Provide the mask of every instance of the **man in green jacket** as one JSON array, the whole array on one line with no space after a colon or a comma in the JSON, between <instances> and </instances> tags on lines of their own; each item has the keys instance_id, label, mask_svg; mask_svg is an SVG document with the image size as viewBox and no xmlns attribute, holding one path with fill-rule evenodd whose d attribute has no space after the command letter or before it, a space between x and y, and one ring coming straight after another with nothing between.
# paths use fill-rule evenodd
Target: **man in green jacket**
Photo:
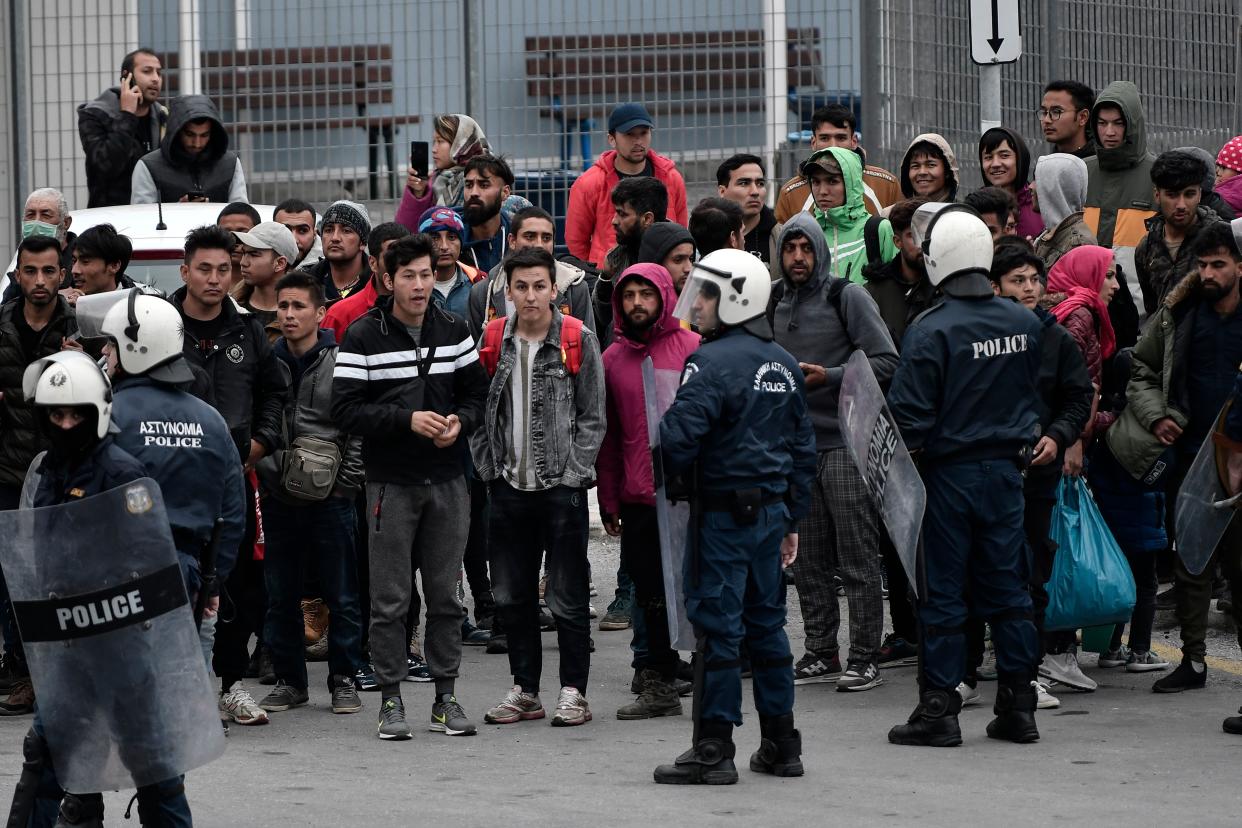
<instances>
[{"instance_id":1,"label":"man in green jacket","mask_svg":"<svg viewBox=\"0 0 1242 828\"><path fill-rule=\"evenodd\" d=\"M1218 413L1232 391L1242 357L1242 310L1238 286L1242 260L1237 237L1242 231L1242 219L1231 226L1219 221L1203 229L1192 243L1197 268L1170 292L1134 348L1132 374L1126 393L1127 407L1106 435L1108 446L1116 458L1136 480L1154 486L1167 486L1167 503L1176 504L1177 493L1203 440L1211 439ZM1198 576L1189 573L1179 557L1175 562L1177 616L1181 629L1183 660L1178 669L1153 684L1154 692L1171 693L1203 688L1206 680L1205 639L1214 572L1218 562L1236 594L1242 594L1242 525L1235 522L1217 547L1211 561ZM1235 605L1234 621L1242 630L1242 608Z\"/></svg>"},{"instance_id":2,"label":"man in green jacket","mask_svg":"<svg viewBox=\"0 0 1242 828\"><path fill-rule=\"evenodd\" d=\"M1097 147L1095 156L1087 159L1088 179L1085 220L1102 246L1133 249L1147 232L1143 223L1155 213L1150 172L1154 157L1147 149L1145 114L1136 86L1130 81L1114 81L1097 97L1089 123Z\"/></svg>"},{"instance_id":3,"label":"man in green jacket","mask_svg":"<svg viewBox=\"0 0 1242 828\"><path fill-rule=\"evenodd\" d=\"M815 203L811 212L824 233L830 250L831 274L862 285L865 281L864 269L871 258L878 258L879 263L886 263L895 257L898 251L893 241L893 232L887 219L876 219L874 223L873 251L869 254L865 237L869 216L865 205L861 161L856 153L835 146L814 152L802 165L801 172L809 182Z\"/></svg>"}]
</instances>

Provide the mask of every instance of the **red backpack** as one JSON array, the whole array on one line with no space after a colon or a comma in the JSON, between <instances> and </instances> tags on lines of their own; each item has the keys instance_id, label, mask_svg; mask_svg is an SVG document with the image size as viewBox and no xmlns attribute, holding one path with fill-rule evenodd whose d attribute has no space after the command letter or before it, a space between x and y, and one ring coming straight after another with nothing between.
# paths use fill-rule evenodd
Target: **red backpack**
<instances>
[{"instance_id":1,"label":"red backpack","mask_svg":"<svg viewBox=\"0 0 1242 828\"><path fill-rule=\"evenodd\" d=\"M582 338L583 322L577 318L566 314L562 316L561 331L561 356L563 364L570 375L576 375L579 371L582 360ZM495 375L503 344L503 337L506 318L502 317L489 321L485 329L482 346L479 350L479 357L490 378Z\"/></svg>"}]
</instances>

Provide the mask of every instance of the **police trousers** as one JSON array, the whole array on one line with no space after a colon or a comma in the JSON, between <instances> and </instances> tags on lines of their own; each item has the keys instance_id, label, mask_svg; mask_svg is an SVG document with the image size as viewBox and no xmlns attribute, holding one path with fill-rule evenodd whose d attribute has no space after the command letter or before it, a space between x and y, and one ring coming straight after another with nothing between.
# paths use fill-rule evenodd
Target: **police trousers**
<instances>
[{"instance_id":1,"label":"police trousers","mask_svg":"<svg viewBox=\"0 0 1242 828\"><path fill-rule=\"evenodd\" d=\"M700 639L699 656L705 660L700 719L742 724L740 650L744 638L749 650L756 710L763 716L779 716L792 713L794 694L791 648L785 631L786 615L785 588L780 559L780 547L789 516L786 505L778 503L761 507L755 523L741 526L729 512L705 512L699 524L697 556L686 554L684 585L687 615Z\"/></svg>"},{"instance_id":2,"label":"police trousers","mask_svg":"<svg viewBox=\"0 0 1242 828\"><path fill-rule=\"evenodd\" d=\"M1030 559L1024 531L1023 479L1015 463L1004 459L929 466L923 474L927 490L927 506L923 525L925 587L919 610L925 689L955 690L965 675L967 650L966 623L971 609L991 625L999 678L1012 682L1034 679L1040 655L1029 590Z\"/></svg>"}]
</instances>

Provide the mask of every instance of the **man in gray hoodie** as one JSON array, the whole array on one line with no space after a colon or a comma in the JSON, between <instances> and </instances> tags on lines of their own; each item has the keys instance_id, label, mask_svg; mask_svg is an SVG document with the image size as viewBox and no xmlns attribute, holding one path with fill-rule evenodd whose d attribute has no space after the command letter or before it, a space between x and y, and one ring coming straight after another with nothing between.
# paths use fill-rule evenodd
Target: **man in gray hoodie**
<instances>
[{"instance_id":1,"label":"man in gray hoodie","mask_svg":"<svg viewBox=\"0 0 1242 828\"><path fill-rule=\"evenodd\" d=\"M830 275L829 253L824 233L810 214L800 212L785 224L777 240L781 282L774 286L769 312L776 342L797 358L806 378L807 400L816 437L818 466L809 515L801 524L801 551L793 566L806 632L806 653L795 667L795 685L837 680L838 691L862 691L881 684L876 661L883 630L883 605L879 556L879 517L860 474L845 449L838 416L838 396L845 364L856 348L866 353L879 382L886 386L896 370L898 354L876 304L864 287ZM834 569L842 578L849 607L850 647L846 668L843 674L837 641L840 618L833 576Z\"/></svg>"},{"instance_id":2,"label":"man in gray hoodie","mask_svg":"<svg viewBox=\"0 0 1242 828\"><path fill-rule=\"evenodd\" d=\"M1067 153L1056 153L1041 157L1036 164L1034 188L1036 195L1036 205L1046 229L1035 241L1035 253L1044 261L1047 271L1062 256L1077 246L1098 244L1096 238L1084 220L1084 207L1086 198L1088 177L1086 164L1081 158Z\"/></svg>"}]
</instances>

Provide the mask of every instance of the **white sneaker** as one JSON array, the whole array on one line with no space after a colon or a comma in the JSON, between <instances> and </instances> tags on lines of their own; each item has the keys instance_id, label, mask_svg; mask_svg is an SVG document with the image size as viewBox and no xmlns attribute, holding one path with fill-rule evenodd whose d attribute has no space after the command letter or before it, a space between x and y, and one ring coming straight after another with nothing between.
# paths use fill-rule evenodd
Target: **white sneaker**
<instances>
[{"instance_id":1,"label":"white sneaker","mask_svg":"<svg viewBox=\"0 0 1242 828\"><path fill-rule=\"evenodd\" d=\"M593 602L588 602L589 617L592 619L596 619L598 616L598 611L594 606Z\"/></svg>"},{"instance_id":2,"label":"white sneaker","mask_svg":"<svg viewBox=\"0 0 1242 828\"><path fill-rule=\"evenodd\" d=\"M963 681L955 688L962 699L962 708L982 703L982 697L977 688L972 687Z\"/></svg>"},{"instance_id":3,"label":"white sneaker","mask_svg":"<svg viewBox=\"0 0 1242 828\"><path fill-rule=\"evenodd\" d=\"M227 718L240 725L264 725L269 723L268 714L256 702L240 681L233 684L220 698L219 707L222 718Z\"/></svg>"},{"instance_id":4,"label":"white sneaker","mask_svg":"<svg viewBox=\"0 0 1242 828\"><path fill-rule=\"evenodd\" d=\"M1051 695L1046 685L1039 682L1032 682L1037 691L1037 709L1052 709L1059 708L1061 702L1055 696Z\"/></svg>"},{"instance_id":5,"label":"white sneaker","mask_svg":"<svg viewBox=\"0 0 1242 828\"><path fill-rule=\"evenodd\" d=\"M1094 691L1098 686L1096 682L1085 675L1082 671L1075 652L1071 651L1060 654L1046 654L1038 669L1040 676L1073 689L1089 692Z\"/></svg>"}]
</instances>

